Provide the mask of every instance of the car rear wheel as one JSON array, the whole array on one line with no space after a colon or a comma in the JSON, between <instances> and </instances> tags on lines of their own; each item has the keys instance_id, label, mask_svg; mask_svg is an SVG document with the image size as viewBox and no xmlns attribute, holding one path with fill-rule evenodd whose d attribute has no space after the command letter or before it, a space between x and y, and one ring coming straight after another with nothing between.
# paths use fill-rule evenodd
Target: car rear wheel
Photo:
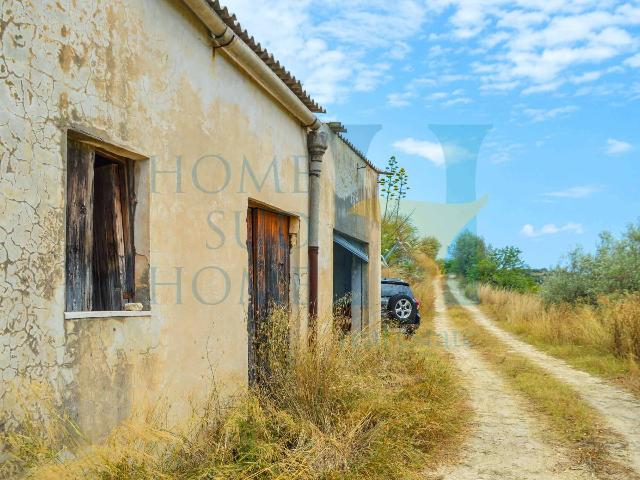
<instances>
[{"instance_id":1,"label":"car rear wheel","mask_svg":"<svg viewBox=\"0 0 640 480\"><path fill-rule=\"evenodd\" d=\"M413 321L416 315L416 307L411 299L408 295L401 294L392 297L389 301L388 306L388 310L391 316L398 321L403 323Z\"/></svg>"}]
</instances>

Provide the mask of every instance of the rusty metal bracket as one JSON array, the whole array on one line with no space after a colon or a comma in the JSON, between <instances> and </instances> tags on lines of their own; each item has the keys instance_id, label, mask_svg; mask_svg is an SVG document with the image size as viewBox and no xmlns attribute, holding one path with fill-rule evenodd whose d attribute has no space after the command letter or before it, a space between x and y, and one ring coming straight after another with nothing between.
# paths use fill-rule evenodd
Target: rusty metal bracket
<instances>
[{"instance_id":1,"label":"rusty metal bracket","mask_svg":"<svg viewBox=\"0 0 640 480\"><path fill-rule=\"evenodd\" d=\"M214 49L223 48L228 46L237 38L234 32L230 39L225 43L219 43L224 39L227 34L229 27L227 26L224 31L221 35L217 35L211 31L210 37L212 41Z\"/></svg>"}]
</instances>

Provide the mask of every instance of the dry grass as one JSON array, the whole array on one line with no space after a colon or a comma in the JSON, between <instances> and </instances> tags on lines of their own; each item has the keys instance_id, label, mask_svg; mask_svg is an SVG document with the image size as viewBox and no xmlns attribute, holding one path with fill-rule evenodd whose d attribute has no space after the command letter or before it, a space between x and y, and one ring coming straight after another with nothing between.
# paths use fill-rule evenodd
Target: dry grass
<instances>
[{"instance_id":1,"label":"dry grass","mask_svg":"<svg viewBox=\"0 0 640 480\"><path fill-rule=\"evenodd\" d=\"M215 394L183 425L170 427L161 421L162 415L139 415L119 427L100 445L87 445L67 417L57 415L52 405L44 429L37 411L30 409L20 428L7 433L3 439L5 460L0 469L6 476L20 469L25 478L44 479L263 479L365 479L418 478L424 469L434 465L460 441L464 429L466 407L456 375L440 352L423 345L418 339L407 340L397 336L386 336L383 342L375 343L348 338L330 341L312 351L292 352L286 344L286 326L282 318L273 320L273 349L265 353L270 381L265 387L255 389L228 405L222 405ZM31 401L40 410L44 403Z\"/></svg>"},{"instance_id":2,"label":"dry grass","mask_svg":"<svg viewBox=\"0 0 640 480\"><path fill-rule=\"evenodd\" d=\"M428 322L433 319L435 312L435 301L436 295L433 286L433 279L440 275L438 264L432 259L424 255L419 255L417 260L423 273L421 280L413 284L412 287L415 297L421 302L421 315L423 323Z\"/></svg>"},{"instance_id":3,"label":"dry grass","mask_svg":"<svg viewBox=\"0 0 640 480\"><path fill-rule=\"evenodd\" d=\"M590 469L600 478L640 478L623 466L612 459L607 446L617 440L614 434L606 429L598 413L586 404L573 389L535 365L524 357L509 350L506 345L475 322L467 310L459 306L453 306L448 309L449 316L455 326L495 369L501 373L511 387L523 395L530 403L533 409L540 414L541 419L548 428L545 430L555 442L568 447L568 451L576 466Z\"/></svg>"},{"instance_id":4,"label":"dry grass","mask_svg":"<svg viewBox=\"0 0 640 480\"><path fill-rule=\"evenodd\" d=\"M382 269L382 277L386 277L403 278L411 283L414 294L421 304L421 315L423 322L433 317L435 310L435 292L433 288L433 279L440 275L439 266L435 260L421 253L417 253L415 257L417 269L420 273L419 278L408 278L404 277L405 273L402 268L394 267L387 267Z\"/></svg>"},{"instance_id":5,"label":"dry grass","mask_svg":"<svg viewBox=\"0 0 640 480\"><path fill-rule=\"evenodd\" d=\"M416 251L412 256L412 262L401 265L397 264L382 268L382 277L390 277L401 278L413 284L417 284L421 283L426 279L432 278L439 274L439 266L435 260L423 253Z\"/></svg>"},{"instance_id":6,"label":"dry grass","mask_svg":"<svg viewBox=\"0 0 640 480\"><path fill-rule=\"evenodd\" d=\"M585 305L545 305L538 296L497 289L483 285L478 287L478 296L483 310L499 322L501 326L551 354L564 359L577 368L617 381L635 394L640 395L640 369L637 364L640 357L640 294L625 295L615 299L602 298L597 306Z\"/></svg>"}]
</instances>

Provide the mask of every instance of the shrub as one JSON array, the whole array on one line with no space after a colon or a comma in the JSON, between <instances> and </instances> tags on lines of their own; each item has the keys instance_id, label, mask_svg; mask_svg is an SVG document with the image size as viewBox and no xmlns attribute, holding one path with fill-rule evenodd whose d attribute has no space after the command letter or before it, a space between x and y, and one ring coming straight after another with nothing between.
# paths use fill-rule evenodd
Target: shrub
<instances>
[{"instance_id":1,"label":"shrub","mask_svg":"<svg viewBox=\"0 0 640 480\"><path fill-rule=\"evenodd\" d=\"M545 301L552 303L564 302L597 304L600 296L640 291L640 224L628 226L619 239L607 232L601 234L595 253L589 254L578 248L570 252L564 264L553 270L543 283L541 290L541 294Z\"/></svg>"},{"instance_id":2,"label":"shrub","mask_svg":"<svg viewBox=\"0 0 640 480\"><path fill-rule=\"evenodd\" d=\"M452 272L461 275L468 281L473 281L477 280L478 272L478 265L487 255L487 246L483 238L477 236L466 230L458 236L454 244L450 247L452 260L449 266Z\"/></svg>"},{"instance_id":3,"label":"shrub","mask_svg":"<svg viewBox=\"0 0 640 480\"><path fill-rule=\"evenodd\" d=\"M427 236L422 238L418 240L416 246L418 251L433 260L435 260L440 249L441 244L437 238L431 236Z\"/></svg>"},{"instance_id":4,"label":"shrub","mask_svg":"<svg viewBox=\"0 0 640 480\"><path fill-rule=\"evenodd\" d=\"M478 284L474 283L469 283L465 285L464 289L464 293L467 298L477 303L480 299L479 300L478 288Z\"/></svg>"}]
</instances>

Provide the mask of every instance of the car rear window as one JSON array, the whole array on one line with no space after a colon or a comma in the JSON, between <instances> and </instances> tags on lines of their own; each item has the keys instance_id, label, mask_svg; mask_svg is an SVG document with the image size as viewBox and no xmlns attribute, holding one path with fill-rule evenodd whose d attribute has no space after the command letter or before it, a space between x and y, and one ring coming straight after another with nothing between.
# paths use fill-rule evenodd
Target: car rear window
<instances>
[{"instance_id":1,"label":"car rear window","mask_svg":"<svg viewBox=\"0 0 640 480\"><path fill-rule=\"evenodd\" d=\"M390 297L399 294L406 294L411 295L410 287L403 285L383 283L381 286L381 295L385 297Z\"/></svg>"}]
</instances>

